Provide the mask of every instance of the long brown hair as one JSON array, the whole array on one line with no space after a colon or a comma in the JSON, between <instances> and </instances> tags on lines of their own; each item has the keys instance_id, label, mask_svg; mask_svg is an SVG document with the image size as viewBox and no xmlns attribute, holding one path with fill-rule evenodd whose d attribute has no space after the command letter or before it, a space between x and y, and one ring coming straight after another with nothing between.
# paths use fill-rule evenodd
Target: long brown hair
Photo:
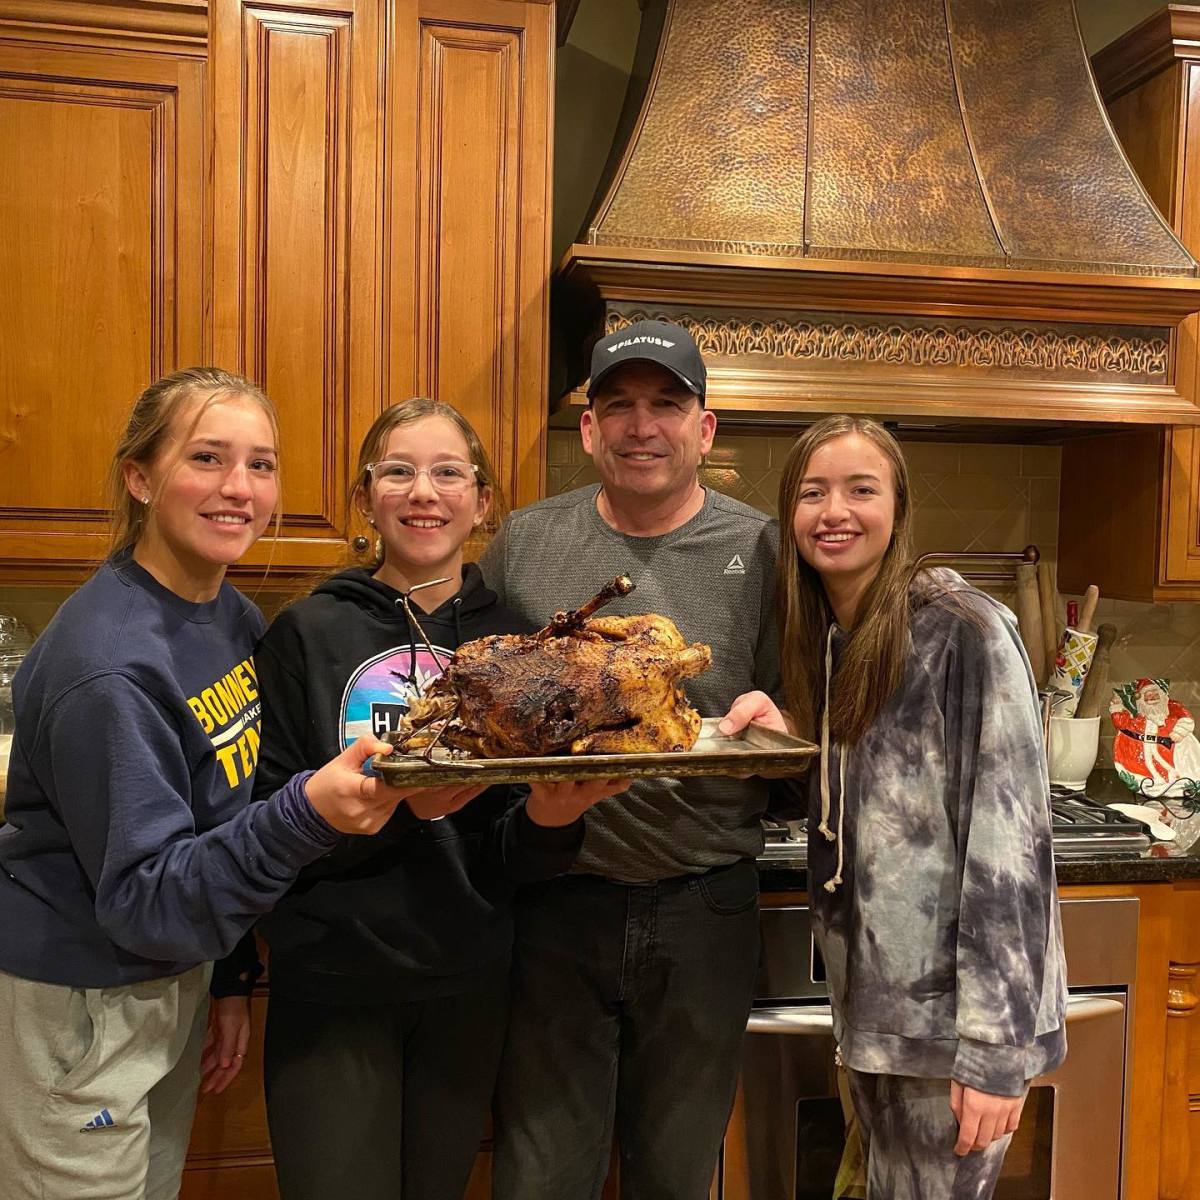
<instances>
[{"instance_id":1,"label":"long brown hair","mask_svg":"<svg viewBox=\"0 0 1200 1200\"><path fill-rule=\"evenodd\" d=\"M213 403L235 396L245 397L259 404L267 416L278 451L279 445L278 417L272 403L261 389L244 377L212 366L198 366L178 370L151 383L135 401L125 429L117 444L109 469L108 490L111 514L108 556L112 556L136 544L144 530L147 507L131 494L125 480L124 466L130 462L149 467L165 450L174 418L186 405L197 399L201 401L192 419L191 430L195 428L204 412Z\"/></svg>"},{"instance_id":2,"label":"long brown hair","mask_svg":"<svg viewBox=\"0 0 1200 1200\"><path fill-rule=\"evenodd\" d=\"M877 573L863 597L854 629L850 631L832 682L829 729L834 741L851 746L863 736L901 680L909 643L910 587L914 574L909 481L904 455L896 439L877 422L861 417L837 414L817 422L795 441L786 461L780 484L778 512L783 526L778 563L778 601L781 630L781 663L786 703L800 733L814 738L824 694L825 641L834 616L819 574L800 555L790 529L811 456L820 446L842 436L858 434L880 449L892 468L895 512L892 536Z\"/></svg>"},{"instance_id":3,"label":"long brown hair","mask_svg":"<svg viewBox=\"0 0 1200 1200\"><path fill-rule=\"evenodd\" d=\"M498 477L484 446L470 422L457 409L446 403L423 397L414 397L393 405L380 414L364 437L360 447L355 473L349 492L349 505L352 512L360 511L359 503L369 488L367 466L379 460L392 430L432 417L440 417L450 422L462 433L469 450L470 461L476 468L480 494L486 488L490 494L490 505L482 527L485 532L493 532L498 526L506 510L505 498ZM377 537L369 546L365 562L360 555L355 561L373 572L382 565L384 554L382 539Z\"/></svg>"}]
</instances>

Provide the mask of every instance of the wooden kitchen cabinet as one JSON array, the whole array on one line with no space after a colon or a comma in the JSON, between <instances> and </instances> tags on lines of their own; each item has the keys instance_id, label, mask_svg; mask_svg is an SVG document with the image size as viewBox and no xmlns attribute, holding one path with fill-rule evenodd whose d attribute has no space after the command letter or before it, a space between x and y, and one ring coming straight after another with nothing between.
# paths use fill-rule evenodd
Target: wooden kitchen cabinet
<instances>
[{"instance_id":1,"label":"wooden kitchen cabinet","mask_svg":"<svg viewBox=\"0 0 1200 1200\"><path fill-rule=\"evenodd\" d=\"M113 30L81 4L44 3L36 14L50 22L92 21L74 43L53 44L55 37L77 37L16 20L32 6L0 0L0 160L5 163L0 209L0 572L5 582L79 578L106 547L105 479L116 432L132 400L153 377L204 358L204 59L193 20L170 31Z\"/></svg>"},{"instance_id":2,"label":"wooden kitchen cabinet","mask_svg":"<svg viewBox=\"0 0 1200 1200\"><path fill-rule=\"evenodd\" d=\"M318 0L305 4L266 5L238 0L214 0L210 3L213 173L212 300L214 360L262 384L279 409L283 519L281 539L264 538L252 551L251 563L270 563L272 573L333 566L346 550L349 522L346 494L356 443L378 409L376 298L381 284L376 251L379 176L380 5L373 0Z\"/></svg>"},{"instance_id":3,"label":"wooden kitchen cabinet","mask_svg":"<svg viewBox=\"0 0 1200 1200\"><path fill-rule=\"evenodd\" d=\"M18 349L0 356L0 582L77 582L104 550L103 480L118 425L136 393L161 372L207 359L264 384L280 410L284 515L281 537L262 540L237 575L281 587L342 562L357 528L346 498L359 440L381 409L411 395L431 395L459 407L477 427L513 503L524 504L543 494L545 450L554 5L548 0L177 0L171 3L0 0L0 149L7 164L0 257L0 344Z\"/></svg>"},{"instance_id":4,"label":"wooden kitchen cabinet","mask_svg":"<svg viewBox=\"0 0 1200 1200\"><path fill-rule=\"evenodd\" d=\"M307 0L303 5L212 0L211 73L214 115L214 232L213 301L215 358L261 382L280 408L285 510L282 541L263 540L253 557L277 574L337 564L358 527L345 497L360 437L385 405L412 395L430 395L460 407L480 432L511 498L520 504L540 496L544 471L553 7L526 0Z\"/></svg>"},{"instance_id":5,"label":"wooden kitchen cabinet","mask_svg":"<svg viewBox=\"0 0 1200 1200\"><path fill-rule=\"evenodd\" d=\"M1058 572L1061 589L1074 592L1094 583L1109 597L1147 601L1200 600L1200 440L1189 426L1162 430L1146 429L1090 437L1064 443ZM1200 250L1200 7L1169 5L1095 56L1093 67L1115 131L1147 191L1186 247L1196 256ZM1176 378L1181 394L1200 403L1200 313L1184 319L1176 338Z\"/></svg>"}]
</instances>

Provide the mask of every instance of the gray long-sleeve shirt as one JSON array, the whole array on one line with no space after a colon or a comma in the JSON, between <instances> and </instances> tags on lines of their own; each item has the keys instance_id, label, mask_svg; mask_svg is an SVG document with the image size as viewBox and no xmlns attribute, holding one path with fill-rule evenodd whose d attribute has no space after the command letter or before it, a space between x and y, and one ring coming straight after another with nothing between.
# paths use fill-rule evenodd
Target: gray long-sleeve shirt
<instances>
[{"instance_id":1,"label":"gray long-sleeve shirt","mask_svg":"<svg viewBox=\"0 0 1200 1200\"><path fill-rule=\"evenodd\" d=\"M828 827L841 838L842 883L830 889L838 862L838 841L825 839L811 818L809 861L810 895L834 1006L836 1036L847 1066L864 1072L951 1078L989 1093L1018 1095L1026 1080L1056 1067L1065 1055L1066 976L1052 853L1047 775L1033 678L1011 612L949 571L937 571L934 585L953 594L917 607L910 622L912 646L900 686L856 747L827 749L826 776L831 795ZM818 805L821 771L811 773L812 807ZM834 655L846 637L834 629Z\"/></svg>"},{"instance_id":2,"label":"gray long-sleeve shirt","mask_svg":"<svg viewBox=\"0 0 1200 1200\"><path fill-rule=\"evenodd\" d=\"M773 518L709 488L701 511L682 526L658 537L634 537L611 529L596 509L597 486L590 486L536 503L509 516L479 561L487 584L509 608L540 626L557 610L578 607L618 574L628 574L637 586L632 595L612 603L603 611L615 614L657 613L674 619L686 640L705 642L712 647L713 667L685 684L686 694L702 716L722 716L736 696L756 688L777 694L779 681L773 582L779 529ZM763 844L759 816L767 802L767 785L763 780L706 779L636 781L627 793L602 801L587 813L585 842L574 869L633 884L698 872L760 853Z\"/></svg>"}]
</instances>

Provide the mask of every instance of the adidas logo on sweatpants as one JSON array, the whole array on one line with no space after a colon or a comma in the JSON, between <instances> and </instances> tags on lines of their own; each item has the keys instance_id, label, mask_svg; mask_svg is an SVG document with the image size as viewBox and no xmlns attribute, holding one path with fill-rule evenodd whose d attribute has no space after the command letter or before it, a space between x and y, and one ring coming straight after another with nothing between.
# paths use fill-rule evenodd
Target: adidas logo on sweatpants
<instances>
[{"instance_id":1,"label":"adidas logo on sweatpants","mask_svg":"<svg viewBox=\"0 0 1200 1200\"><path fill-rule=\"evenodd\" d=\"M115 1122L107 1108L105 1108L83 1127L80 1131L85 1132L108 1128L115 1126Z\"/></svg>"}]
</instances>

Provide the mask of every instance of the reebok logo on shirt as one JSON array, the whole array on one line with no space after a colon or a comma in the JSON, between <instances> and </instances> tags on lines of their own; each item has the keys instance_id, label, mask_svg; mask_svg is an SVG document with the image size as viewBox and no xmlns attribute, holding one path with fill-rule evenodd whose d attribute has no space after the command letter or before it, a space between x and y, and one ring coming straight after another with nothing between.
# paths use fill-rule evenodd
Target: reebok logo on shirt
<instances>
[{"instance_id":1,"label":"reebok logo on shirt","mask_svg":"<svg viewBox=\"0 0 1200 1200\"><path fill-rule=\"evenodd\" d=\"M746 569L740 554L735 554L729 562L724 571L724 575L746 575Z\"/></svg>"}]
</instances>

